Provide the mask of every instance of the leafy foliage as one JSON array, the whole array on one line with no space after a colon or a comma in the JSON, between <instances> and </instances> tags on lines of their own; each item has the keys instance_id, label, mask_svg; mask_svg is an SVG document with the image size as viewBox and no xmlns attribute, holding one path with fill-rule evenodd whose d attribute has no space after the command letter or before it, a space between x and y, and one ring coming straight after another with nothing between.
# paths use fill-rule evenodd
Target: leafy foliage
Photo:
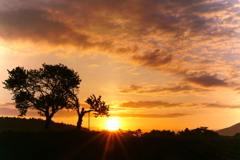
<instances>
[{"instance_id":1,"label":"leafy foliage","mask_svg":"<svg viewBox=\"0 0 240 160\"><path fill-rule=\"evenodd\" d=\"M9 75L8 79L3 82L4 88L12 91L13 95L13 100L15 100L16 106L20 113L20 117L26 115L28 109L30 108L38 110L39 115L46 117L46 124L45 129L48 129L50 124L51 120L55 113L64 108L71 109L75 107L70 101L73 95L73 91L77 92L81 81L77 72L75 72L62 64L52 65L43 64L41 68L37 69L33 69L27 70L22 67L17 67L12 70L8 70Z\"/></svg>"},{"instance_id":2,"label":"leafy foliage","mask_svg":"<svg viewBox=\"0 0 240 160\"><path fill-rule=\"evenodd\" d=\"M97 99L96 96L94 94L90 96L86 101L86 104L87 102L90 106L90 109L95 112L94 115L95 113L95 117L101 116L101 117L105 115L105 116L109 117L107 116L111 116L108 113L109 109L109 105L105 105L107 104L105 102L101 100L101 96L100 95Z\"/></svg>"}]
</instances>

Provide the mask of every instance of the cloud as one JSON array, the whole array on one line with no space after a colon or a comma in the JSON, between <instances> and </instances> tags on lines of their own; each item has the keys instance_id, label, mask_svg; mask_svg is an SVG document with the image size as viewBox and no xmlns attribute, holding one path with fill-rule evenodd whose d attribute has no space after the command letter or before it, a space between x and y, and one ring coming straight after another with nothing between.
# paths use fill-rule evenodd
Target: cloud
<instances>
[{"instance_id":1,"label":"cloud","mask_svg":"<svg viewBox=\"0 0 240 160\"><path fill-rule=\"evenodd\" d=\"M119 92L122 93L130 93L138 91L143 87L135 85L131 85L126 88L120 89L119 88Z\"/></svg>"},{"instance_id":2,"label":"cloud","mask_svg":"<svg viewBox=\"0 0 240 160\"><path fill-rule=\"evenodd\" d=\"M6 107L11 106L9 107L15 106L15 103L0 103L0 107Z\"/></svg>"},{"instance_id":3,"label":"cloud","mask_svg":"<svg viewBox=\"0 0 240 160\"><path fill-rule=\"evenodd\" d=\"M19 111L16 109L8 108L4 107L0 107L0 115L3 116L18 116L19 115Z\"/></svg>"},{"instance_id":4,"label":"cloud","mask_svg":"<svg viewBox=\"0 0 240 160\"><path fill-rule=\"evenodd\" d=\"M11 0L7 1L3 1L0 7L0 38L8 43L10 47L11 42L31 42L31 44L45 43L53 47L66 46L76 47L83 54L91 49L99 53L103 52L119 57L125 62L170 74L174 74L183 77L185 81L205 87L220 87L227 86L227 82L217 77L218 73L228 72L227 67L230 64L220 64L219 59L224 58L223 54L239 53L240 49L239 45L240 41L239 37L240 33L239 29L240 25L238 21L240 16L239 4L232 0L211 1L209 0L179 0L163 1L141 0L137 1L129 0L114 0L110 1L104 0L84 0L80 1L76 0L63 0L60 2L54 0L42 1L22 1ZM210 75L188 76L192 70L199 72L206 70ZM193 55L194 61L187 61L183 59L188 55ZM35 48L42 50L36 44ZM203 65L208 64L207 68ZM210 65L211 61L214 65Z\"/></svg>"},{"instance_id":5,"label":"cloud","mask_svg":"<svg viewBox=\"0 0 240 160\"><path fill-rule=\"evenodd\" d=\"M20 114L17 108L0 107L0 116L18 116ZM26 116L30 116L39 117L39 116L36 111L37 110L28 110L28 113L27 111Z\"/></svg>"},{"instance_id":6,"label":"cloud","mask_svg":"<svg viewBox=\"0 0 240 160\"><path fill-rule=\"evenodd\" d=\"M186 81L205 87L228 87L228 83L221 79L217 78L217 75L211 75L207 73L202 73L204 74L194 76L190 76L186 78Z\"/></svg>"},{"instance_id":7,"label":"cloud","mask_svg":"<svg viewBox=\"0 0 240 160\"><path fill-rule=\"evenodd\" d=\"M233 105L225 104L217 102L213 102L215 103L202 103L201 105L208 108L222 108L235 109L239 109L240 108L240 104Z\"/></svg>"},{"instance_id":8,"label":"cloud","mask_svg":"<svg viewBox=\"0 0 240 160\"><path fill-rule=\"evenodd\" d=\"M142 94L146 94L163 93L171 93L169 94L182 93L186 94L195 93L202 93L211 91L212 90L201 88L199 88L193 87L189 85L183 85L179 84L181 85L173 85L165 86L157 85L147 86L149 85L141 86L133 85L127 86L124 88L119 89L119 92L122 93L129 93Z\"/></svg>"},{"instance_id":9,"label":"cloud","mask_svg":"<svg viewBox=\"0 0 240 160\"><path fill-rule=\"evenodd\" d=\"M109 116L116 117L122 117L120 118L127 117L131 117L146 118L174 118L186 116L188 116L191 114L176 113L159 114L123 114L119 113L121 114L112 114Z\"/></svg>"},{"instance_id":10,"label":"cloud","mask_svg":"<svg viewBox=\"0 0 240 160\"><path fill-rule=\"evenodd\" d=\"M140 108L150 109L155 108L177 108L177 107L182 109L187 108L189 109L190 108L200 109L205 108L213 108L226 109L224 108L231 109L238 109L240 108L240 104L228 104L220 102L207 102L203 103L199 102L194 102L176 103L172 103L161 101L131 101L127 102L124 102L118 106L120 107L118 108L124 107L125 109L128 108L128 109L131 108L133 109Z\"/></svg>"},{"instance_id":11,"label":"cloud","mask_svg":"<svg viewBox=\"0 0 240 160\"><path fill-rule=\"evenodd\" d=\"M239 88L235 88L234 91L240 91L240 86Z\"/></svg>"},{"instance_id":12,"label":"cloud","mask_svg":"<svg viewBox=\"0 0 240 160\"><path fill-rule=\"evenodd\" d=\"M88 66L91 68L95 68L100 66L96 64L92 64Z\"/></svg>"},{"instance_id":13,"label":"cloud","mask_svg":"<svg viewBox=\"0 0 240 160\"><path fill-rule=\"evenodd\" d=\"M172 55L164 53L160 53L160 50L158 49L153 52L143 54L145 55L139 56L141 55L135 55L131 57L133 58L131 58L133 62L134 63L135 63L142 66L153 68L157 68L163 65L170 63L172 60Z\"/></svg>"},{"instance_id":14,"label":"cloud","mask_svg":"<svg viewBox=\"0 0 240 160\"><path fill-rule=\"evenodd\" d=\"M15 103L0 103L0 116L18 116L19 114L19 112L17 108L15 108ZM54 116L54 118L63 118L76 117L77 115L76 111L68 110L70 111L63 109L61 110L59 110ZM28 109L27 113L26 114L27 117L31 116L36 117L40 117L40 116L37 112L39 111L35 109ZM88 108L90 107L88 105L83 103L82 105L81 103L81 107Z\"/></svg>"},{"instance_id":15,"label":"cloud","mask_svg":"<svg viewBox=\"0 0 240 160\"><path fill-rule=\"evenodd\" d=\"M47 18L51 15L47 12L42 10L24 9L17 9L19 10L6 11L2 11L0 12L1 32L1 36L2 38L7 40L20 39L30 39L37 42L37 41L44 40L48 41L50 43L67 43L67 38L63 36L65 35L66 36L72 32L73 31L64 24L57 21L53 21ZM87 38L83 36L83 40Z\"/></svg>"},{"instance_id":16,"label":"cloud","mask_svg":"<svg viewBox=\"0 0 240 160\"><path fill-rule=\"evenodd\" d=\"M15 41L19 40L26 41L30 41L36 43L40 42L44 42L48 43L52 45L70 45L85 48L94 47L98 46L99 48L103 49L107 48L111 46L111 41L100 41L96 42L90 41L90 37L86 34L77 32L65 23L57 20L52 17L51 12L45 10L29 9L24 9L20 8L20 9L8 11L0 11L0 34L3 39L7 41Z\"/></svg>"},{"instance_id":17,"label":"cloud","mask_svg":"<svg viewBox=\"0 0 240 160\"><path fill-rule=\"evenodd\" d=\"M181 106L181 103L170 103L162 101L128 101L130 102L125 102L119 105L119 107L137 108L164 108L177 107Z\"/></svg>"}]
</instances>

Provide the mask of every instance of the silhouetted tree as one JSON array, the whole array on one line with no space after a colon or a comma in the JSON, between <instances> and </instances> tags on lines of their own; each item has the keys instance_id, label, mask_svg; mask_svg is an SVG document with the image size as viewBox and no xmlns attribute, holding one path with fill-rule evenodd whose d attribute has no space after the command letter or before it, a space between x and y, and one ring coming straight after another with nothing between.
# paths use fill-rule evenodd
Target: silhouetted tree
<instances>
[{"instance_id":1,"label":"silhouetted tree","mask_svg":"<svg viewBox=\"0 0 240 160\"><path fill-rule=\"evenodd\" d=\"M140 136L144 133L140 130L142 129L133 130L135 131L129 130L118 129L118 133L121 134L125 136L134 137L142 137Z\"/></svg>"},{"instance_id":2,"label":"silhouetted tree","mask_svg":"<svg viewBox=\"0 0 240 160\"><path fill-rule=\"evenodd\" d=\"M136 131L135 129L134 135L137 137L141 137L141 136L143 133L141 129L137 129Z\"/></svg>"},{"instance_id":3,"label":"silhouetted tree","mask_svg":"<svg viewBox=\"0 0 240 160\"><path fill-rule=\"evenodd\" d=\"M20 113L19 117L26 115L28 109L30 108L38 110L39 115L46 117L46 123L44 128L49 130L51 120L55 113L64 108L69 109L74 107L72 103L69 103L73 94L72 91L78 90L81 80L79 77L78 73L73 70L68 68L62 64L52 65L43 64L41 68L37 69L33 69L27 70L22 67L17 67L12 70L8 70L9 75L8 79L3 82L4 88L12 91L13 95L13 100L15 100L16 106Z\"/></svg>"},{"instance_id":4,"label":"silhouetted tree","mask_svg":"<svg viewBox=\"0 0 240 160\"><path fill-rule=\"evenodd\" d=\"M95 95L90 96L85 102L89 104L91 109L87 110L84 108L82 107L80 110L80 104L78 98L76 94L72 94L71 98L73 101L74 102L68 101L70 102L74 105L71 105L75 107L71 109L75 109L78 115L78 118L77 125L76 129L81 129L83 118L86 113L94 111L95 117L101 116L105 116L104 115L108 117L109 115L108 113L109 109L109 105L106 105L104 101L101 100L101 96L100 95L97 99L95 96ZM74 104L75 102L75 106Z\"/></svg>"},{"instance_id":5,"label":"silhouetted tree","mask_svg":"<svg viewBox=\"0 0 240 160\"><path fill-rule=\"evenodd\" d=\"M208 130L208 127L201 127L199 128L195 128L197 129L190 130L187 128L183 131L178 132L178 136L182 137L191 138L210 138L219 137L218 133L215 132L211 130Z\"/></svg>"},{"instance_id":6,"label":"silhouetted tree","mask_svg":"<svg viewBox=\"0 0 240 160\"><path fill-rule=\"evenodd\" d=\"M240 138L240 133L237 133L232 137L236 138Z\"/></svg>"},{"instance_id":7,"label":"silhouetted tree","mask_svg":"<svg viewBox=\"0 0 240 160\"><path fill-rule=\"evenodd\" d=\"M144 133L142 136L144 137L157 138L171 138L175 137L175 132L168 130L158 131L160 130L153 130L148 133Z\"/></svg>"},{"instance_id":8,"label":"silhouetted tree","mask_svg":"<svg viewBox=\"0 0 240 160\"><path fill-rule=\"evenodd\" d=\"M101 96L100 95L97 99L96 96L94 94L88 98L85 102L89 104L90 106L90 110L91 108L94 112L95 110L95 117L101 116L101 117L105 115L105 116L109 117L107 116L111 116L108 113L109 109L109 105L105 105L107 104L105 102L101 100Z\"/></svg>"}]
</instances>

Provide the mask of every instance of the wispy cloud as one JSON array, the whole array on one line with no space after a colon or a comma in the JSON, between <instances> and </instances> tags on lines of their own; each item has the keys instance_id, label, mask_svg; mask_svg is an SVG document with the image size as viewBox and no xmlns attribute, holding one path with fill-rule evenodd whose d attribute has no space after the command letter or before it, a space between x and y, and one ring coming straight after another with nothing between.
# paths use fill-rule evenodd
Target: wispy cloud
<instances>
[{"instance_id":1,"label":"wispy cloud","mask_svg":"<svg viewBox=\"0 0 240 160\"><path fill-rule=\"evenodd\" d=\"M220 108L224 109L222 108L235 109L239 109L240 108L240 104L237 104L233 105L235 104L229 105L231 104L226 104L218 102L213 102L215 103L204 103L200 104L204 107L211 108L218 108L222 109Z\"/></svg>"},{"instance_id":2,"label":"wispy cloud","mask_svg":"<svg viewBox=\"0 0 240 160\"><path fill-rule=\"evenodd\" d=\"M200 94L211 91L213 90L203 88L199 88L191 86L191 85L184 84L180 84L178 85L167 85L169 86L163 85L165 86L157 85L147 85L141 86L135 85L125 86L124 88L120 88L119 91L121 93L126 93L143 94L153 94L160 93L177 94L175 93L187 94L198 93Z\"/></svg>"},{"instance_id":3,"label":"wispy cloud","mask_svg":"<svg viewBox=\"0 0 240 160\"><path fill-rule=\"evenodd\" d=\"M111 114L112 117L123 117L121 118L130 117L145 118L176 118L185 116L189 116L190 114L179 113L175 113L159 114L123 114L119 113L121 114Z\"/></svg>"},{"instance_id":4,"label":"wispy cloud","mask_svg":"<svg viewBox=\"0 0 240 160\"><path fill-rule=\"evenodd\" d=\"M100 66L96 64L92 64L88 66L91 68L99 67Z\"/></svg>"},{"instance_id":5,"label":"wispy cloud","mask_svg":"<svg viewBox=\"0 0 240 160\"><path fill-rule=\"evenodd\" d=\"M180 103L170 103L162 101L128 101L130 102L125 102L119 105L121 107L137 108L149 108L147 109L154 108L165 108L174 107L178 107L182 104Z\"/></svg>"}]
</instances>

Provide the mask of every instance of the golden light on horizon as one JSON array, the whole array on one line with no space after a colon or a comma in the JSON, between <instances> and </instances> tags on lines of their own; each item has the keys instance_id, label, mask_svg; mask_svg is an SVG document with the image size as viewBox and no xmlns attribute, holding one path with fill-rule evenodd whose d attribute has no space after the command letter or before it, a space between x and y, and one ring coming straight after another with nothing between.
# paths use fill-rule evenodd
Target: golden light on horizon
<instances>
[{"instance_id":1,"label":"golden light on horizon","mask_svg":"<svg viewBox=\"0 0 240 160\"><path fill-rule=\"evenodd\" d=\"M112 118L108 118L108 120L106 122L106 126L107 130L114 131L119 129L120 125L120 121L115 117L110 117Z\"/></svg>"}]
</instances>

